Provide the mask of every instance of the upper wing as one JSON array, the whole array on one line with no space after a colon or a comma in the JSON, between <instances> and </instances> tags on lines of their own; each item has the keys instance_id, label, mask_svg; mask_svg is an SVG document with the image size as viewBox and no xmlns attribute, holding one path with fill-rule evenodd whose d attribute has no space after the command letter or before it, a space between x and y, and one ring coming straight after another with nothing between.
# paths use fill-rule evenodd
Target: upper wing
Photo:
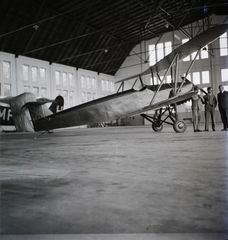
<instances>
[{"instance_id":1,"label":"upper wing","mask_svg":"<svg viewBox=\"0 0 228 240\"><path fill-rule=\"evenodd\" d=\"M207 45L216 39L225 32L226 32L228 28L228 24L223 24L216 26L209 29L205 31L193 38L189 40L189 41L177 48L169 54L154 65L149 68L143 72L123 79L116 82L117 83L125 81L141 76L147 75L153 72L159 72L163 70L168 69L173 59L176 54L179 54L179 61L190 55L200 49Z\"/></svg>"},{"instance_id":2,"label":"upper wing","mask_svg":"<svg viewBox=\"0 0 228 240\"><path fill-rule=\"evenodd\" d=\"M189 100L194 95L198 93L194 91L192 91L185 94L166 99L166 100L158 102L154 104L146 106L139 110L130 113L127 115L133 116L131 115L136 115L142 113L152 110L164 107L165 106L170 105L176 103L178 104L180 102Z\"/></svg>"}]
</instances>

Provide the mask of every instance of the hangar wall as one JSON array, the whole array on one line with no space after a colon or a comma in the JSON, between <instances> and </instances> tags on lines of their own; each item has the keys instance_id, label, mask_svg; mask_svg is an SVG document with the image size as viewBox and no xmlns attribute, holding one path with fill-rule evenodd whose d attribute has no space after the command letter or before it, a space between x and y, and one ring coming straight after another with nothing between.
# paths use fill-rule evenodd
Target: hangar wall
<instances>
[{"instance_id":1,"label":"hangar wall","mask_svg":"<svg viewBox=\"0 0 228 240\"><path fill-rule=\"evenodd\" d=\"M63 95L65 102L64 108L68 108L72 106L111 94L115 92L114 82L115 84L115 77L110 75L102 74L82 69L78 69L60 64L51 64L48 62L22 56L15 57L15 55L3 52L0 52L0 96L15 96L25 92L30 92L34 93L36 97L45 97L54 99L58 95Z\"/></svg>"}]
</instances>

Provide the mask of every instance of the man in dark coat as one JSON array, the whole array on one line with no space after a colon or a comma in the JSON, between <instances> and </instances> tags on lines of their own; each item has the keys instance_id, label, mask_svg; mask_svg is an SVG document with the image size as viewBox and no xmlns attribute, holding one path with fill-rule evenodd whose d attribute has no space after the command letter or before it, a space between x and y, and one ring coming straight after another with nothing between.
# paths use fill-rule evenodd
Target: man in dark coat
<instances>
[{"instance_id":1,"label":"man in dark coat","mask_svg":"<svg viewBox=\"0 0 228 240\"><path fill-rule=\"evenodd\" d=\"M207 90L207 94L203 96L203 99L201 99L202 103L205 104L205 131L209 131L209 118L211 117L212 126L212 130L215 131L215 109L217 105L217 101L216 97L212 94L212 87L208 87Z\"/></svg>"},{"instance_id":2,"label":"man in dark coat","mask_svg":"<svg viewBox=\"0 0 228 240\"><path fill-rule=\"evenodd\" d=\"M223 123L223 127L222 131L227 131L228 129L228 92L224 90L224 86L222 85L220 85L219 88L219 92L217 96L218 101L218 105L221 117L221 119Z\"/></svg>"}]
</instances>

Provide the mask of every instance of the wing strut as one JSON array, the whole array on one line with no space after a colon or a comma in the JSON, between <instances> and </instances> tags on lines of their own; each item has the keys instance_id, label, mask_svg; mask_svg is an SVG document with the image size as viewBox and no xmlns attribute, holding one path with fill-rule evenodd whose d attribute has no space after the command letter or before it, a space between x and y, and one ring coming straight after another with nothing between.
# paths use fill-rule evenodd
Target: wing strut
<instances>
[{"instance_id":1,"label":"wing strut","mask_svg":"<svg viewBox=\"0 0 228 240\"><path fill-rule=\"evenodd\" d=\"M201 49L199 49L196 54L189 67L186 73L182 82L177 91L176 95L179 93L185 81L187 76L191 69L196 59L196 58L198 55Z\"/></svg>"},{"instance_id":2,"label":"wing strut","mask_svg":"<svg viewBox=\"0 0 228 240\"><path fill-rule=\"evenodd\" d=\"M170 64L168 69L167 69L163 78L161 81L160 85L159 86L152 99L150 103L150 105L152 105L157 95L157 94L162 86L167 75L169 71L173 65L178 55L178 53L176 53L175 56L174 56L172 61L171 64Z\"/></svg>"}]
</instances>

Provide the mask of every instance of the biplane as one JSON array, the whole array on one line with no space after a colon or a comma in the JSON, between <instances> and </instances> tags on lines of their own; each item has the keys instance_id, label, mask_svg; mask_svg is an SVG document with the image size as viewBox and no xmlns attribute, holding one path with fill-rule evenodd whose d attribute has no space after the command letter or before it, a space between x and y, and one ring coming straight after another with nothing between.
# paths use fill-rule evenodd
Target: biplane
<instances>
[{"instance_id":1,"label":"biplane","mask_svg":"<svg viewBox=\"0 0 228 240\"><path fill-rule=\"evenodd\" d=\"M117 93L75 106L56 113L50 113L50 110L41 102L34 101L34 95L27 93L22 94L10 100L12 113L17 131L27 131L27 126L32 124L33 131L43 131L42 134L54 129L64 128L102 122L106 122L131 116L140 115L148 120L152 123L152 129L155 131L161 131L163 127L163 123L168 123L173 125L175 132L184 132L186 129L186 123L178 118L176 106L188 100L197 93L194 89L192 83L186 79L186 78L200 50L223 34L228 29L228 25L223 24L211 28L201 33L176 49L165 57L142 73L125 78L116 82L117 84L120 83ZM196 52L197 52L184 77L178 82L178 64L182 59ZM147 85L142 80L142 76L150 74L154 77L155 73L161 82L157 85ZM170 84L165 83L165 79L171 68L175 68L175 76ZM125 81L131 80L135 79L131 89L124 90L124 85ZM138 80L142 86L139 90L133 88ZM147 113L152 110L156 111L152 117ZM159 73L165 70L165 75L161 78Z\"/></svg>"}]
</instances>

